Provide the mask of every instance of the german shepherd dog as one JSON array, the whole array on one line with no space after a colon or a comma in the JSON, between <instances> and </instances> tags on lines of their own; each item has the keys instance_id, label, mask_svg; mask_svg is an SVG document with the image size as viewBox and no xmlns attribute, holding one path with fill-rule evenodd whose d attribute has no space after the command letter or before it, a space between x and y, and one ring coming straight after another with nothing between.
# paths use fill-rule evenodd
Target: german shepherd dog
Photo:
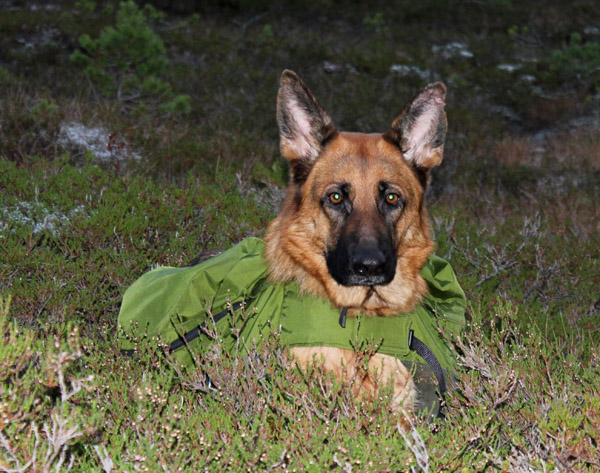
<instances>
[{"instance_id":1,"label":"german shepherd dog","mask_svg":"<svg viewBox=\"0 0 600 473\"><path fill-rule=\"evenodd\" d=\"M290 181L282 209L267 231L265 256L270 266L270 279L275 282L295 281L303 293L324 297L341 309L347 307L349 317L358 311L368 316L385 317L413 310L428 289L419 273L434 248L424 201L430 170L441 163L447 124L444 108L446 89L442 83L431 84L415 95L384 134L369 134L339 131L303 81L292 71L287 70L282 73L277 103L277 114L281 153L290 164ZM415 387L410 374L403 364L390 356L375 353L366 370L353 351L327 347L295 347L290 350L301 367L319 361L338 378L352 376L354 394L372 396L392 378L394 390L393 408L412 410L415 399Z\"/></svg>"}]
</instances>

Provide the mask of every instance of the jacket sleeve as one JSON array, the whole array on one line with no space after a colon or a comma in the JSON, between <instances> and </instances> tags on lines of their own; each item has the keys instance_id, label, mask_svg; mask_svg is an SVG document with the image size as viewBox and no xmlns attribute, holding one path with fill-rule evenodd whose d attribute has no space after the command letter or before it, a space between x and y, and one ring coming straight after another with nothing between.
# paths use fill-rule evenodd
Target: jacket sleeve
<instances>
[{"instance_id":1,"label":"jacket sleeve","mask_svg":"<svg viewBox=\"0 0 600 473\"><path fill-rule=\"evenodd\" d=\"M234 303L245 298L258 282L264 279L268 270L262 255L264 244L260 239L248 238L224 253L194 266L184 268L158 267L143 275L128 288L124 295L118 319L119 333L121 349L131 349L134 345L132 338L146 335L151 337L157 336L167 343L177 339L179 335L204 322L210 314L225 308L228 302Z\"/></svg>"}]
</instances>

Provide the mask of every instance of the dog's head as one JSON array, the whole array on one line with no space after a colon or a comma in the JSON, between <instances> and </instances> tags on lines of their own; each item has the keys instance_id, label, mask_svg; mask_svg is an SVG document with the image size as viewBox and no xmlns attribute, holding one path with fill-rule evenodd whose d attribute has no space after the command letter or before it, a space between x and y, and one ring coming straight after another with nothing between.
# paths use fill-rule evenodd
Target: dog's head
<instances>
[{"instance_id":1,"label":"dog's head","mask_svg":"<svg viewBox=\"0 0 600 473\"><path fill-rule=\"evenodd\" d=\"M266 257L270 264L272 278L282 282L295 280L304 292L326 296L337 306L361 310L368 313L384 315L411 310L427 289L419 273L433 248L428 221L423 202L430 169L441 162L447 125L444 109L445 87L440 83L431 84L414 96L384 134L371 134L340 132L301 79L290 70L282 73L277 105L277 117L282 155L290 164L290 183L283 209L268 229Z\"/></svg>"}]
</instances>

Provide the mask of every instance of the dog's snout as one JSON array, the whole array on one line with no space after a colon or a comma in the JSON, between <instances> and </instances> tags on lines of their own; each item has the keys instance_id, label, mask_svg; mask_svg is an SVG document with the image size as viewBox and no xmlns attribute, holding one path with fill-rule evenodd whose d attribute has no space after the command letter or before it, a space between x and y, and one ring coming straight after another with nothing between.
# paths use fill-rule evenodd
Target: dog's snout
<instances>
[{"instance_id":1,"label":"dog's snout","mask_svg":"<svg viewBox=\"0 0 600 473\"><path fill-rule=\"evenodd\" d=\"M379 248L361 248L356 251L352 259L352 270L359 275L365 277L381 276L384 272L385 266L385 255Z\"/></svg>"},{"instance_id":2,"label":"dog's snout","mask_svg":"<svg viewBox=\"0 0 600 473\"><path fill-rule=\"evenodd\" d=\"M327 263L330 273L337 282L346 286L358 285L365 286L371 286L387 284L393 280L395 274L396 258L393 248L389 240L362 239L350 236L339 240L335 248L327 254Z\"/></svg>"}]
</instances>

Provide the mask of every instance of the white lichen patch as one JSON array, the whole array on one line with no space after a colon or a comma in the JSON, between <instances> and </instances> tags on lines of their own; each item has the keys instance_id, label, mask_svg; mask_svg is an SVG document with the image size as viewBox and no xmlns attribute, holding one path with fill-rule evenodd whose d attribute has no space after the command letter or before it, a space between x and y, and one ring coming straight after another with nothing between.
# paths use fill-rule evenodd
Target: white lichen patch
<instances>
[{"instance_id":1,"label":"white lichen patch","mask_svg":"<svg viewBox=\"0 0 600 473\"><path fill-rule=\"evenodd\" d=\"M6 207L0 207L0 238L2 238L9 232L13 232L18 228L25 227L34 235L44 231L48 231L54 235L58 234L62 230L70 226L72 219L78 215L82 215L87 219L89 215L84 206L80 205L66 212L55 209L51 209L41 202L22 201L12 206Z\"/></svg>"},{"instance_id":2,"label":"white lichen patch","mask_svg":"<svg viewBox=\"0 0 600 473\"><path fill-rule=\"evenodd\" d=\"M397 64L393 64L390 68L390 72L403 76L415 75L425 80L429 80L432 75L430 71L422 69L416 66L412 65Z\"/></svg>"},{"instance_id":3,"label":"white lichen patch","mask_svg":"<svg viewBox=\"0 0 600 473\"><path fill-rule=\"evenodd\" d=\"M500 70L511 73L516 71L520 69L522 65L518 64L511 64L505 63L507 64L500 64L496 67Z\"/></svg>"},{"instance_id":4,"label":"white lichen patch","mask_svg":"<svg viewBox=\"0 0 600 473\"><path fill-rule=\"evenodd\" d=\"M51 46L60 46L61 42L61 34L59 30L55 28L44 28L35 33L25 35L17 38L16 43L20 45L26 51L34 51L40 48Z\"/></svg>"},{"instance_id":5,"label":"white lichen patch","mask_svg":"<svg viewBox=\"0 0 600 473\"><path fill-rule=\"evenodd\" d=\"M74 122L60 124L60 129L58 143L66 149L83 153L92 153L97 161L103 162L126 161L131 159L140 160L141 156L136 152L130 149L130 146L116 135L115 133L111 133L103 127L88 127L80 123Z\"/></svg>"},{"instance_id":6,"label":"white lichen patch","mask_svg":"<svg viewBox=\"0 0 600 473\"><path fill-rule=\"evenodd\" d=\"M445 45L434 45L432 48L432 52L439 54L445 59L458 58L464 58L466 59L474 57L474 54L470 51L465 43L459 42L452 42Z\"/></svg>"}]
</instances>

